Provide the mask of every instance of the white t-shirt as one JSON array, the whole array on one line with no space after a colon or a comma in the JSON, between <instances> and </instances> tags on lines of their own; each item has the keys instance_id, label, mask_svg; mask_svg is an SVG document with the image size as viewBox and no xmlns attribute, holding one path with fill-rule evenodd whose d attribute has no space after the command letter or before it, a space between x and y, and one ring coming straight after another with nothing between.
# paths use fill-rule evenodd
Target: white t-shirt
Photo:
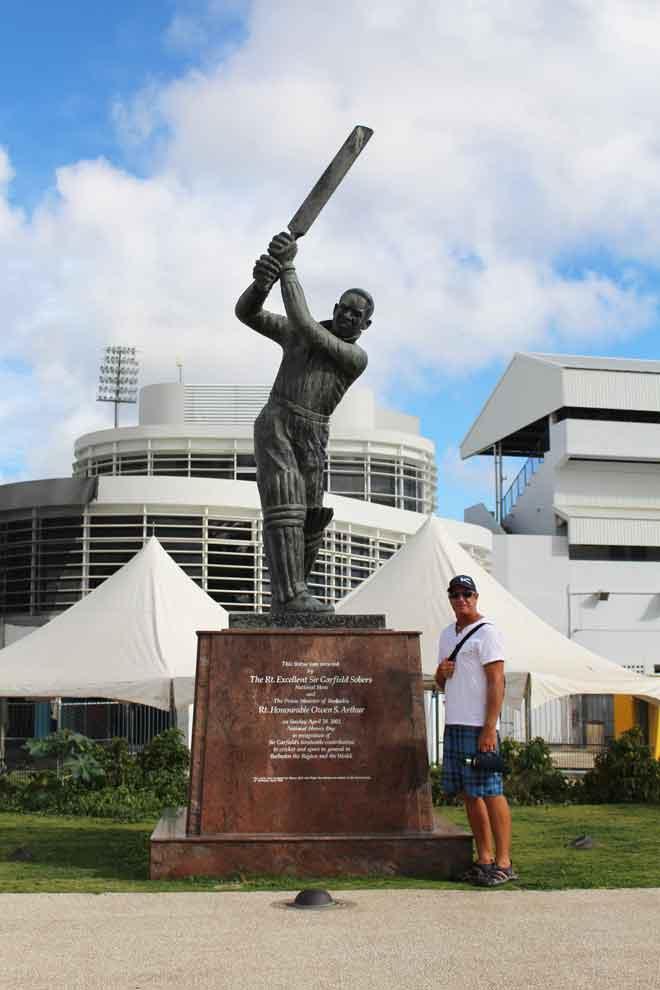
<instances>
[{"instance_id":1,"label":"white t-shirt","mask_svg":"<svg viewBox=\"0 0 660 990\"><path fill-rule=\"evenodd\" d=\"M475 626L481 623L487 623L469 638L456 657L454 673L445 683L445 722L449 725L483 726L485 720L487 693L487 683L483 667L492 662L504 659L504 646L501 634L489 620L482 618L456 632L455 623L448 626L439 637L438 662L449 656L456 645Z\"/></svg>"}]
</instances>

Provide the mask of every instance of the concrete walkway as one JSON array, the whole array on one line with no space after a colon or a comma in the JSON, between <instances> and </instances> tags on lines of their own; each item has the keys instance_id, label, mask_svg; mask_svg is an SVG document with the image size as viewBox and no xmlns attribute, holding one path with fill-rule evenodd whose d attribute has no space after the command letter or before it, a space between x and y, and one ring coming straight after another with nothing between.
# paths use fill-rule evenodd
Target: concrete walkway
<instances>
[{"instance_id":1,"label":"concrete walkway","mask_svg":"<svg viewBox=\"0 0 660 990\"><path fill-rule=\"evenodd\" d=\"M299 911L283 907L294 895L283 893L80 894L0 895L0 988L8 990L202 990L262 990L336 990L409 990L518 990L648 990L660 988L660 954L657 938L660 916L660 889L534 893L502 889L495 891L356 891L332 894L350 904L320 911Z\"/></svg>"}]
</instances>

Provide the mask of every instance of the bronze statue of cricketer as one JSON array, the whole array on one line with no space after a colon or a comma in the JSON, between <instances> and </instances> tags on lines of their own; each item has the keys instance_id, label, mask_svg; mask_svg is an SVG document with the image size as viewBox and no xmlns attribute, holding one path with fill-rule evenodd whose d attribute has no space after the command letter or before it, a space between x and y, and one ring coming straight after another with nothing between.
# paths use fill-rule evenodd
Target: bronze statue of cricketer
<instances>
[{"instance_id":1,"label":"bronze statue of cricketer","mask_svg":"<svg viewBox=\"0 0 660 990\"><path fill-rule=\"evenodd\" d=\"M347 289L335 305L332 320L317 322L310 313L293 264L297 253L296 239L306 233L372 136L370 127L356 126L282 233L273 236L267 252L256 261L253 273L254 281L239 298L234 312L243 323L279 344L284 354L268 401L254 423L254 442L258 486L263 514L265 552L270 573L272 614L334 612L333 606L322 603L308 592L307 581L333 512L323 506L323 479L329 430L329 418L351 384L367 367L367 355L356 341L370 324L374 306L372 296L363 289ZM286 318L262 309L272 287L279 279Z\"/></svg>"},{"instance_id":2,"label":"bronze statue of cricketer","mask_svg":"<svg viewBox=\"0 0 660 990\"><path fill-rule=\"evenodd\" d=\"M330 416L350 386L367 367L367 355L356 341L370 324L374 306L372 296L363 289L347 289L335 305L332 320L318 322L311 316L293 264L298 250L294 234L285 231L273 237L266 253L256 261L253 273L254 281L237 300L236 315L243 323L282 346L283 357L268 401L255 422L254 441L258 484L264 520L264 547L270 573L272 601L272 612L333 612L333 607L319 601L309 593L306 583L333 511L323 507L323 480ZM286 317L267 312L262 307L275 281L279 280Z\"/></svg>"}]
</instances>

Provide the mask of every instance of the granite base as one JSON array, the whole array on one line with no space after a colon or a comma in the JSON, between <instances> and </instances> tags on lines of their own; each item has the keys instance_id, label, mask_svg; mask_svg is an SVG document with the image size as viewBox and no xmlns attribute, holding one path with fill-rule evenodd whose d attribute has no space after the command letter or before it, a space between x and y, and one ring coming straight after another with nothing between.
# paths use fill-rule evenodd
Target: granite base
<instances>
[{"instance_id":1,"label":"granite base","mask_svg":"<svg viewBox=\"0 0 660 990\"><path fill-rule=\"evenodd\" d=\"M458 879L468 868L472 860L472 836L447 823L430 832L382 834L287 835L279 834L226 834L191 836L186 834L186 809L165 813L150 838L150 878L156 880L202 876L222 879L240 874L247 876L268 875L304 877L367 876L392 876L396 875L434 879Z\"/></svg>"}]
</instances>

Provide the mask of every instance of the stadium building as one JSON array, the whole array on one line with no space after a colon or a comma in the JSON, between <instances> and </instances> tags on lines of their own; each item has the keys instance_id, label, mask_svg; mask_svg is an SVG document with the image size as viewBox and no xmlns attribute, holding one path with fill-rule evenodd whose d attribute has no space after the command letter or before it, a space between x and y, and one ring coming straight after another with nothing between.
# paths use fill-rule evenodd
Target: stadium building
<instances>
[{"instance_id":1,"label":"stadium building","mask_svg":"<svg viewBox=\"0 0 660 990\"><path fill-rule=\"evenodd\" d=\"M0 645L7 645L91 592L135 554L153 534L183 570L228 611L259 611L269 608L269 582L262 549L262 525L256 481L252 432L254 419L267 399L269 386L255 385L154 384L140 390L138 424L86 434L75 441L72 477L0 485ZM326 474L326 502L335 512L310 579L311 591L325 601L336 602L390 558L436 508L436 470L434 444L421 435L417 418L378 405L370 388L356 387L346 395L332 419ZM491 532L479 526L446 520L451 533L480 563L489 563ZM37 729L48 731L49 705L37 705Z\"/></svg>"},{"instance_id":2,"label":"stadium building","mask_svg":"<svg viewBox=\"0 0 660 990\"><path fill-rule=\"evenodd\" d=\"M494 466L495 513L478 504L466 510L465 519L491 528L493 535L492 573L516 598L565 635L598 654L640 674L660 673L660 361L520 353L515 355L461 445L462 457L489 456ZM546 739L600 742L612 736L615 728L639 723L648 736L649 706L641 700L594 696L556 705L556 718L540 728ZM525 458L519 471L513 458ZM504 471L511 476L504 485Z\"/></svg>"}]
</instances>

